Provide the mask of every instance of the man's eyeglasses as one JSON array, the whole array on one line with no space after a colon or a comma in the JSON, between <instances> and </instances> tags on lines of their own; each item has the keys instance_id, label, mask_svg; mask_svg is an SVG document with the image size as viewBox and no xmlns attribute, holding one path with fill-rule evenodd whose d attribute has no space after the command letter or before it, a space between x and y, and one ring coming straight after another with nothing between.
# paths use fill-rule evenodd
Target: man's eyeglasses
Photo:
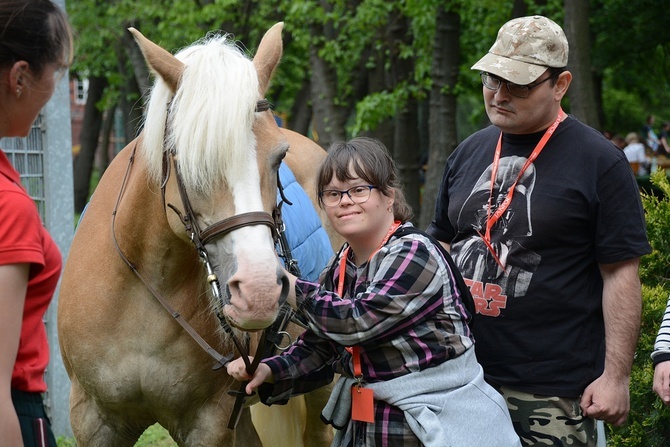
<instances>
[{"instance_id":1,"label":"man's eyeglasses","mask_svg":"<svg viewBox=\"0 0 670 447\"><path fill-rule=\"evenodd\" d=\"M376 186L370 185L360 185L347 189L349 190L324 190L319 193L319 198L325 207L333 207L339 205L344 195L347 194L351 201L357 204L365 203L370 197L372 189L380 189Z\"/></svg>"},{"instance_id":2,"label":"man's eyeglasses","mask_svg":"<svg viewBox=\"0 0 670 447\"><path fill-rule=\"evenodd\" d=\"M561 74L561 72L557 72L539 82L533 84L521 85L509 82L486 72L481 72L480 74L483 85L488 89L494 91L498 91L503 83L505 83L509 93L513 96L521 98L527 98L529 95L532 89L556 77Z\"/></svg>"}]
</instances>

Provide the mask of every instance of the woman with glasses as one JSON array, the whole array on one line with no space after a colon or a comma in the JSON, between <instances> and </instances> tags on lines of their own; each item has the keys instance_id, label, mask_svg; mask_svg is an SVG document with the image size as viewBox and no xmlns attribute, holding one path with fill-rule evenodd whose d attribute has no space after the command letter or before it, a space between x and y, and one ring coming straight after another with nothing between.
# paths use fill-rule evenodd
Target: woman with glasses
<instances>
[{"instance_id":1,"label":"woman with glasses","mask_svg":"<svg viewBox=\"0 0 670 447\"><path fill-rule=\"evenodd\" d=\"M60 275L61 257L58 248L44 227L34 202L20 185L19 175L4 152L0 151L0 446L57 446L44 407L41 394L48 389L43 377L49 360L49 351L43 317L53 296ZM72 59L72 35L64 12L50 0L2 0L0 4L0 137L26 137L40 111L52 95L57 82Z\"/></svg>"},{"instance_id":2,"label":"woman with glasses","mask_svg":"<svg viewBox=\"0 0 670 447\"><path fill-rule=\"evenodd\" d=\"M284 403L288 398L330 383L336 373L341 375L321 416L337 429L333 446L458 446L481 445L512 446L520 445L512 427L507 409L500 395L483 381L482 370L476 360L465 307L469 292L455 269L450 268L448 256L433 239L409 224L412 213L403 196L394 163L381 143L373 139L357 138L347 142L334 143L320 169L317 184L320 201L334 229L345 238L346 242L321 275L317 284L292 277L294 293L288 300L309 321L309 327L285 354L262 361L253 376L249 376L242 361L238 359L227 366L229 374L238 380L250 380L246 388L249 395L258 387L262 401L267 404Z\"/></svg>"}]
</instances>

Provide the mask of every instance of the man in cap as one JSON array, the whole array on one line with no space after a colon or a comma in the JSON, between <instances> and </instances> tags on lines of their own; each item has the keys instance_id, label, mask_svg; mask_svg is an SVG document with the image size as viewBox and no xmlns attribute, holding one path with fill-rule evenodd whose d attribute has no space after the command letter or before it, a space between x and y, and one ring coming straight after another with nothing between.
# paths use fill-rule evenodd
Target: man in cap
<instances>
[{"instance_id":1,"label":"man in cap","mask_svg":"<svg viewBox=\"0 0 670 447\"><path fill-rule=\"evenodd\" d=\"M524 445L595 446L597 442L596 419L620 426L629 414L629 378L640 324L641 288L638 273L639 257L650 252L637 184L623 153L596 131L563 112L560 104L573 78L567 69L568 43L561 27L543 16L517 18L503 25L491 50L471 68L480 71L486 112L492 124L463 141L446 162L434 220L427 230L450 250L476 300L477 310L473 325L477 355L487 378L505 397L518 435Z\"/></svg>"}]
</instances>

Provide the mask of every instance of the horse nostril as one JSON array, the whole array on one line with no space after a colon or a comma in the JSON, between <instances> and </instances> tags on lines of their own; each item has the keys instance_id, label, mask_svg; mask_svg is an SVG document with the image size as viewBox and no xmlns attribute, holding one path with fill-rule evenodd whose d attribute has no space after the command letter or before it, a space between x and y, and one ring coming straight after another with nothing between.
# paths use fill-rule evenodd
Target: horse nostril
<instances>
[{"instance_id":1,"label":"horse nostril","mask_svg":"<svg viewBox=\"0 0 670 447\"><path fill-rule=\"evenodd\" d=\"M233 297L238 297L242 294L241 287L241 281L233 279L232 279L230 280L229 280L226 286L228 294L228 298L229 304Z\"/></svg>"},{"instance_id":2,"label":"horse nostril","mask_svg":"<svg viewBox=\"0 0 670 447\"><path fill-rule=\"evenodd\" d=\"M281 274L280 278L281 284L281 290L279 300L279 307L280 307L286 302L288 295L290 291L290 281L287 275L285 274Z\"/></svg>"}]
</instances>

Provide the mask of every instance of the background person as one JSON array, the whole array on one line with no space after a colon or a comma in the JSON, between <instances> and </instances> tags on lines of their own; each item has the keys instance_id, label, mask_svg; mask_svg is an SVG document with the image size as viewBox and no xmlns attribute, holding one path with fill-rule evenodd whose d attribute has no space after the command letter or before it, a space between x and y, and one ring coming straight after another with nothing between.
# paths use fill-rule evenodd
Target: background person
<instances>
[{"instance_id":1,"label":"background person","mask_svg":"<svg viewBox=\"0 0 670 447\"><path fill-rule=\"evenodd\" d=\"M617 147L622 150L624 149L627 144L626 144L625 139L622 135L618 134L615 134L615 135L611 137L610 141Z\"/></svg>"},{"instance_id":2,"label":"background person","mask_svg":"<svg viewBox=\"0 0 670 447\"><path fill-rule=\"evenodd\" d=\"M646 119L646 123L643 127L643 133L647 147L649 147L654 155L658 153L660 141L654 130L653 126L656 118L652 115L648 115Z\"/></svg>"},{"instance_id":3,"label":"background person","mask_svg":"<svg viewBox=\"0 0 670 447\"><path fill-rule=\"evenodd\" d=\"M561 27L544 16L515 18L502 26L490 51L471 68L481 71L484 105L492 125L465 139L447 160L434 219L427 231L447 246L468 284L477 305L474 327L477 355L487 378L506 398L514 425L523 445L594 446L597 442L597 418L620 426L630 410L629 389L630 373L640 325L641 289L638 274L639 257L650 252L638 187L624 154L598 132L563 112L560 104L573 78L568 70L568 43Z\"/></svg>"},{"instance_id":4,"label":"background person","mask_svg":"<svg viewBox=\"0 0 670 447\"><path fill-rule=\"evenodd\" d=\"M662 125L661 130L659 134L659 155L670 155L670 122L664 122Z\"/></svg>"},{"instance_id":5,"label":"background person","mask_svg":"<svg viewBox=\"0 0 670 447\"><path fill-rule=\"evenodd\" d=\"M320 200L334 229L345 238L346 243L321 275L319 284L292 277L295 295L288 300L308 318L309 328L285 354L262 361L246 389L249 394L264 382L273 382L260 389L261 399L268 404L285 402L291 396L304 393L331 382L335 373L342 374L321 417L338 428L333 446L386 445L417 446L519 446L519 441L512 427L504 399L484 382L481 367L476 360L462 298L467 286L458 287L456 272L451 270L437 243L408 223L411 213L400 189L396 168L384 146L377 140L358 138L332 145L319 173L317 183ZM250 380L242 360L238 359L228 365L228 373L238 380ZM359 391L368 398L370 414L352 419L351 411L359 408ZM352 392L351 384L362 384L362 392L355 386Z\"/></svg>"},{"instance_id":6,"label":"background person","mask_svg":"<svg viewBox=\"0 0 670 447\"><path fill-rule=\"evenodd\" d=\"M626 146L623 150L625 155L635 174L635 175L640 176L649 174L650 160L646 153L645 145L641 143L637 133L635 132L629 132L625 138Z\"/></svg>"},{"instance_id":7,"label":"background person","mask_svg":"<svg viewBox=\"0 0 670 447\"><path fill-rule=\"evenodd\" d=\"M43 404L41 394L47 390L44 375L49 359L49 352L43 317L51 300L59 278L62 260L58 248L42 224L36 205L20 185L19 173L13 168L4 152L0 151L0 446L57 446ZM56 83L70 64L72 56L72 36L66 17L59 7L49 0L3 0L0 4L0 137L26 137L39 112L53 94Z\"/></svg>"}]
</instances>

